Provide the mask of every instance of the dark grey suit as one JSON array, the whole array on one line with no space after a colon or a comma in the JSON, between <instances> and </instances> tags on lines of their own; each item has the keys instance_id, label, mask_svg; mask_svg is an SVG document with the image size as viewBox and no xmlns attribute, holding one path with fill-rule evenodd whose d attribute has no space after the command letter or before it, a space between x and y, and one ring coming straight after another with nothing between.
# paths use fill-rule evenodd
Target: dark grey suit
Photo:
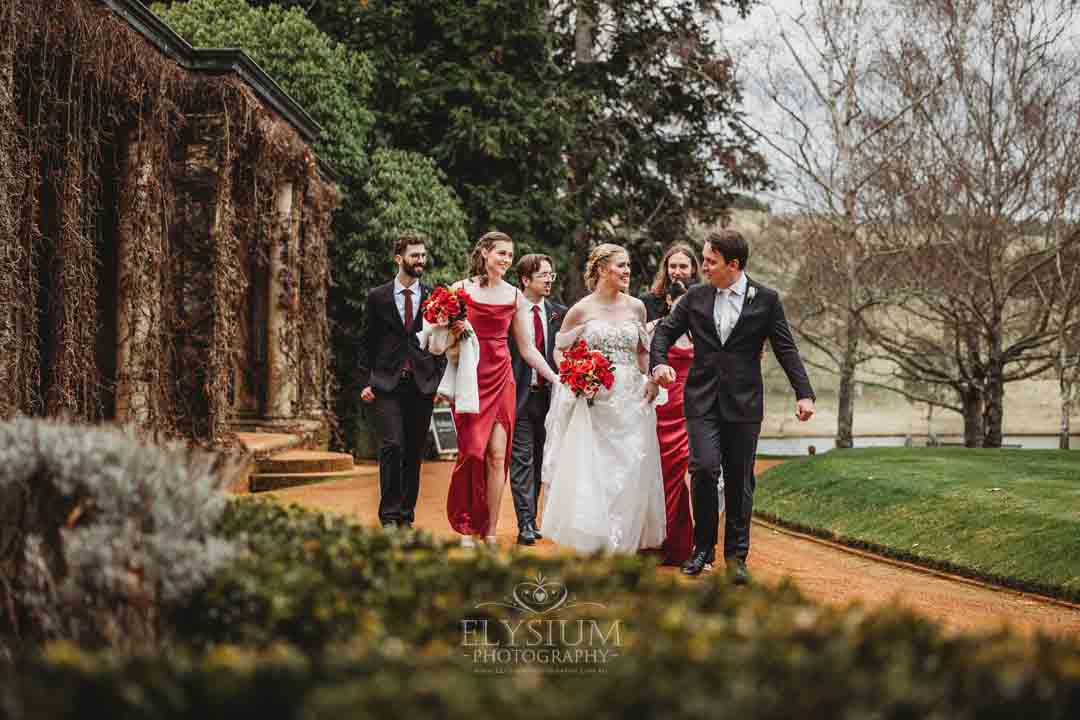
<instances>
[{"instance_id":1,"label":"dark grey suit","mask_svg":"<svg viewBox=\"0 0 1080 720\"><path fill-rule=\"evenodd\" d=\"M510 336L509 340L513 372L516 384L516 410L511 449L510 482L519 530L536 521L537 507L541 484L541 470L544 444L546 440L544 424L551 397L551 387L545 383L540 389L531 387L532 369L519 354L514 338ZM552 369L557 371L553 356L555 336L567 311L565 306L545 299L544 304L547 321L545 356Z\"/></svg>"},{"instance_id":2,"label":"dark grey suit","mask_svg":"<svg viewBox=\"0 0 1080 720\"><path fill-rule=\"evenodd\" d=\"M768 340L798 399L814 398L814 392L798 352L778 292L748 278L747 293L740 315L725 344L721 341L714 319L715 287L705 283L694 286L666 318L657 325L651 347L651 368L667 363L668 350L682 334L689 332L695 347L694 361L684 385L684 407L691 450L692 497L695 525L695 549L704 550L714 549L718 539L718 508L717 477L724 474L726 511L724 557L747 559L755 479L753 470L756 447L764 412L761 355L764 342Z\"/></svg>"}]
</instances>

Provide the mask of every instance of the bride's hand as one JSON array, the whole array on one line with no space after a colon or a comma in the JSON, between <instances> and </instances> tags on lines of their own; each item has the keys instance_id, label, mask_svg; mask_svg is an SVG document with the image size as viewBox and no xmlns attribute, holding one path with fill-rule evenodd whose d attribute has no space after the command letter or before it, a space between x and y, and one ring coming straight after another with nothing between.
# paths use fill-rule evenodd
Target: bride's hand
<instances>
[{"instance_id":1,"label":"bride's hand","mask_svg":"<svg viewBox=\"0 0 1080 720\"><path fill-rule=\"evenodd\" d=\"M644 397L646 402L651 404L656 398L659 392L659 387L653 380L647 380L644 391Z\"/></svg>"}]
</instances>

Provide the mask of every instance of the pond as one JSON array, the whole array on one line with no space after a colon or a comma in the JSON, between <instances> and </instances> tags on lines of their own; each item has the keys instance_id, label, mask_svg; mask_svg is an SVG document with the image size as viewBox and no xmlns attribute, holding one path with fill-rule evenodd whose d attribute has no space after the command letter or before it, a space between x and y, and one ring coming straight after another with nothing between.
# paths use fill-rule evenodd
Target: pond
<instances>
[{"instance_id":1,"label":"pond","mask_svg":"<svg viewBox=\"0 0 1080 720\"><path fill-rule=\"evenodd\" d=\"M793 437L760 437L757 450L759 455L795 456L808 454L811 444L819 454L835 448L834 436L795 436ZM853 439L855 448L878 447L902 447L906 446L925 447L927 443L927 436L886 435L858 436ZM1058 449L1058 435L1004 435L1003 445L1023 449ZM944 446L963 445L963 436L939 435L938 442ZM1080 449L1080 436L1072 435L1070 445L1071 449Z\"/></svg>"}]
</instances>

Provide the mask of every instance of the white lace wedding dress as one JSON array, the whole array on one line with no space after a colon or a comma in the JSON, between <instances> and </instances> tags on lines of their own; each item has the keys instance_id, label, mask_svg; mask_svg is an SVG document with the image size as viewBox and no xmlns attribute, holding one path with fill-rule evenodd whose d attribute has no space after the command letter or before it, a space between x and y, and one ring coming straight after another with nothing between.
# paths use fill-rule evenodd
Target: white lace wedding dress
<instances>
[{"instance_id":1,"label":"white lace wedding dress","mask_svg":"<svg viewBox=\"0 0 1080 720\"><path fill-rule=\"evenodd\" d=\"M544 452L542 476L545 487L541 529L545 537L580 551L634 552L639 549L660 547L666 535L666 513L655 407L644 399L645 378L637 366L636 356L639 344L646 342L637 321L590 320L578 330L559 335L557 346L566 348L580 333L592 349L604 351L615 365L615 380L611 390L600 390L592 407L561 384L554 388L545 426L547 434Z\"/></svg>"}]
</instances>

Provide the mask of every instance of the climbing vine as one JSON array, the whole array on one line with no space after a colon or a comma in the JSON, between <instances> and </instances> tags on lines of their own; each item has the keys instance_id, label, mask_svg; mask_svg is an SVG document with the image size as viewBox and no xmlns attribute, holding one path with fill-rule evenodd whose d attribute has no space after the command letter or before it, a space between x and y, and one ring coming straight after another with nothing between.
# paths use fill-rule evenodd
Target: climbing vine
<instances>
[{"instance_id":1,"label":"climbing vine","mask_svg":"<svg viewBox=\"0 0 1080 720\"><path fill-rule=\"evenodd\" d=\"M45 3L0 0L0 295L0 418L20 414L62 414L89 421L108 419L121 409L145 431L201 441L223 441L236 406L236 377L250 354L245 311L251 304L251 277L269 260L274 188L285 181L299 189L290 223L299 226L301 206L322 215L303 218L321 235L338 200L319 174L310 149L292 127L265 108L247 85L233 75L212 77L185 71L101 4L88 0L55 0ZM290 327L296 328L301 311L325 325L325 262L304 271L303 309L294 300ZM325 376L325 347L303 362L314 363L302 382ZM295 379L301 374L295 351L289 369ZM289 267L297 268L300 258L289 256Z\"/></svg>"}]
</instances>

